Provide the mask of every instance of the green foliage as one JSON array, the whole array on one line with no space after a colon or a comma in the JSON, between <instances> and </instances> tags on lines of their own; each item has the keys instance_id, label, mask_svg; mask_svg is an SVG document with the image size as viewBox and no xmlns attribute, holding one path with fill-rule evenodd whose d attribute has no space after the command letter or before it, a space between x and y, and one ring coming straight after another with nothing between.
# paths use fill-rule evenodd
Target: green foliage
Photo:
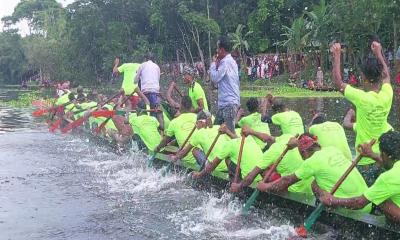
<instances>
[{"instance_id":1,"label":"green foliage","mask_svg":"<svg viewBox=\"0 0 400 240\"><path fill-rule=\"evenodd\" d=\"M332 97L339 98L344 96L338 92L318 91L313 91L308 89L293 87L286 85L280 85L272 87L262 87L255 89L245 89L241 91L241 97L263 97L267 95L267 93L271 93L273 96L291 98L300 98L304 97L308 98L313 97Z\"/></svg>"},{"instance_id":2,"label":"green foliage","mask_svg":"<svg viewBox=\"0 0 400 240\"><path fill-rule=\"evenodd\" d=\"M8 106L19 108L29 107L32 106L32 101L35 100L39 99L41 96L41 92L39 91L30 91L32 92L23 93L19 95L17 99L12 100L8 101L0 101L0 103L1 103Z\"/></svg>"},{"instance_id":3,"label":"green foliage","mask_svg":"<svg viewBox=\"0 0 400 240\"><path fill-rule=\"evenodd\" d=\"M14 31L8 32L0 32L0 81L8 84L12 84L19 83L21 77L26 69L26 60L23 52L22 43L21 37Z\"/></svg>"}]
</instances>

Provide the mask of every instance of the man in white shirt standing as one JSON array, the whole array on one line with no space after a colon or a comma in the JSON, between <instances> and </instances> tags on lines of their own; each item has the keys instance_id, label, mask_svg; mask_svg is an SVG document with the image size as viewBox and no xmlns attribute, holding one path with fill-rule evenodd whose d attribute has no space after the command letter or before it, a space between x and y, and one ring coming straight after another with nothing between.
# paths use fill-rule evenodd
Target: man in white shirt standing
<instances>
[{"instance_id":1,"label":"man in white shirt standing","mask_svg":"<svg viewBox=\"0 0 400 240\"><path fill-rule=\"evenodd\" d=\"M149 100L151 109L155 109L159 108L160 100L159 96L160 88L159 82L160 80L160 68L154 61L154 56L152 53L148 53L146 57L146 61L142 63L138 70L137 74L135 78L135 83L137 83L144 94ZM160 124L160 130L164 130L163 118L162 113L152 113L151 115L157 118Z\"/></svg>"}]
</instances>

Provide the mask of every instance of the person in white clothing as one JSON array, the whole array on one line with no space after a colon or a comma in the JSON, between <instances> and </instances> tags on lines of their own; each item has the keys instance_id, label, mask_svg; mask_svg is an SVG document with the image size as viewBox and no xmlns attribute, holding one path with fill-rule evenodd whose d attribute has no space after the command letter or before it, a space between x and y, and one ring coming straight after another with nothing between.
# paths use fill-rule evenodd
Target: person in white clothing
<instances>
[{"instance_id":1,"label":"person in white clothing","mask_svg":"<svg viewBox=\"0 0 400 240\"><path fill-rule=\"evenodd\" d=\"M160 101L160 95L159 97L160 87L159 83L160 79L160 67L153 61L154 57L152 53L148 53L146 57L146 62L142 63L137 72L134 82L138 84L140 89L148 99L150 102L150 109L159 109ZM163 116L161 112L157 113L151 113L151 115L157 118L160 124L160 129L163 130L164 128L163 120Z\"/></svg>"}]
</instances>

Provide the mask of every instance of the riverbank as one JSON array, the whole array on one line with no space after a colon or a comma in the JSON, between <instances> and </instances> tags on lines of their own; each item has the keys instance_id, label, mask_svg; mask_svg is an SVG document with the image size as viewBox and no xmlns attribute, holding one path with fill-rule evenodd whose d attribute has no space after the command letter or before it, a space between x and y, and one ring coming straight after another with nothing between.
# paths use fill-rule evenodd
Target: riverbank
<instances>
[{"instance_id":1,"label":"riverbank","mask_svg":"<svg viewBox=\"0 0 400 240\"><path fill-rule=\"evenodd\" d=\"M241 87L241 97L263 97L270 92L273 96L289 98L340 98L344 96L338 91L319 91L302 88L294 87L287 85L266 85L262 86L252 85L246 85Z\"/></svg>"}]
</instances>

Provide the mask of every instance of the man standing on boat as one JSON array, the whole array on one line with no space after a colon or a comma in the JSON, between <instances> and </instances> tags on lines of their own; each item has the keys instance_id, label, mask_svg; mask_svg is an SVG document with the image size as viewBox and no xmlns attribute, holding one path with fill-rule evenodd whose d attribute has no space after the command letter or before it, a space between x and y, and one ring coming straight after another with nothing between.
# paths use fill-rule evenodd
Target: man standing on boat
<instances>
[{"instance_id":1,"label":"man standing on boat","mask_svg":"<svg viewBox=\"0 0 400 240\"><path fill-rule=\"evenodd\" d=\"M355 146L370 141L373 139L377 139L384 133L388 131L387 119L391 108L393 97L393 90L390 81L390 73L382 52L382 47L379 42L373 41L371 45L371 49L375 57L365 59L361 67L363 84L363 90L355 88L343 82L341 70L341 43L335 43L331 48L333 59L333 68L332 73L334 82L337 88L344 94L345 98L351 102L356 108L356 121L357 123L355 127L356 137ZM363 157L360 162L358 168L370 187L378 176L380 172L373 159L367 157ZM375 144L372 148L374 152L379 154L378 144Z\"/></svg>"},{"instance_id":2,"label":"man standing on boat","mask_svg":"<svg viewBox=\"0 0 400 240\"><path fill-rule=\"evenodd\" d=\"M139 68L135 78L135 83L139 85L140 89L149 100L151 109L156 109L159 107L160 101L159 97L160 89L159 83L160 79L160 68L154 61L154 56L152 53L148 53L146 57L146 62L142 63ZM156 117L160 123L160 129L164 130L163 117L161 112L152 113L152 116Z\"/></svg>"},{"instance_id":3,"label":"man standing on boat","mask_svg":"<svg viewBox=\"0 0 400 240\"><path fill-rule=\"evenodd\" d=\"M212 82L218 87L218 109L215 124L219 125L225 123L229 129L233 132L235 128L235 119L240 103L240 86L238 68L236 61L232 57L230 53L231 47L231 43L227 37L220 37L217 43L217 56L214 58L210 68L210 74Z\"/></svg>"}]
</instances>

